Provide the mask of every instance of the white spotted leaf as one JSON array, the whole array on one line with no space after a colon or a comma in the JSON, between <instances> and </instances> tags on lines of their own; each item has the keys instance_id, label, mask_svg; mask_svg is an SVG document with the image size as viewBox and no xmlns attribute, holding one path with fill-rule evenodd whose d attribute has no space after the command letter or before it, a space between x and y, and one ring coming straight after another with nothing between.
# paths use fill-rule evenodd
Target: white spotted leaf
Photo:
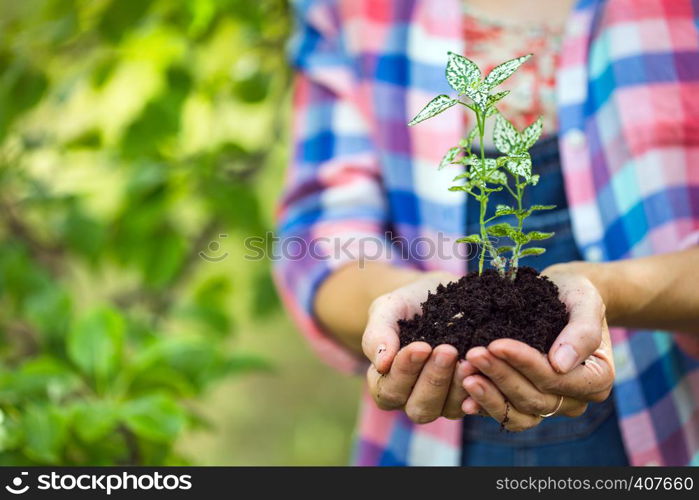
<instances>
[{"instance_id":1,"label":"white spotted leaf","mask_svg":"<svg viewBox=\"0 0 699 500\"><path fill-rule=\"evenodd\" d=\"M525 153L518 155L511 155L507 157L508 159L504 167L514 176L520 176L529 181L532 176L532 162L529 153Z\"/></svg>"},{"instance_id":2,"label":"white spotted leaf","mask_svg":"<svg viewBox=\"0 0 699 500\"><path fill-rule=\"evenodd\" d=\"M434 116L455 105L459 101L443 94L436 97L429 102L408 124L410 126L414 125Z\"/></svg>"},{"instance_id":3,"label":"white spotted leaf","mask_svg":"<svg viewBox=\"0 0 699 500\"><path fill-rule=\"evenodd\" d=\"M453 89L462 94L467 92L469 88L473 89L477 88L481 80L481 73L477 65L472 61L456 53L448 52L449 58L445 72L447 81Z\"/></svg>"},{"instance_id":4,"label":"white spotted leaf","mask_svg":"<svg viewBox=\"0 0 699 500\"><path fill-rule=\"evenodd\" d=\"M530 149L534 145L541 135L543 128L543 123L541 117L533 123L526 128L522 133L523 145L524 149Z\"/></svg>"},{"instance_id":5,"label":"white spotted leaf","mask_svg":"<svg viewBox=\"0 0 699 500\"><path fill-rule=\"evenodd\" d=\"M521 138L519 133L509 120L499 114L496 118L495 129L494 127L493 138L495 146L502 154L513 154L520 151Z\"/></svg>"},{"instance_id":6,"label":"white spotted leaf","mask_svg":"<svg viewBox=\"0 0 699 500\"><path fill-rule=\"evenodd\" d=\"M439 165L438 169L441 169L454 163L461 149L460 147L451 147L447 152L442 159Z\"/></svg>"},{"instance_id":7,"label":"white spotted leaf","mask_svg":"<svg viewBox=\"0 0 699 500\"><path fill-rule=\"evenodd\" d=\"M508 78L525 62L533 55L531 53L518 58L507 61L495 67L487 76L484 81L484 85L489 89L491 89L502 83Z\"/></svg>"}]
</instances>

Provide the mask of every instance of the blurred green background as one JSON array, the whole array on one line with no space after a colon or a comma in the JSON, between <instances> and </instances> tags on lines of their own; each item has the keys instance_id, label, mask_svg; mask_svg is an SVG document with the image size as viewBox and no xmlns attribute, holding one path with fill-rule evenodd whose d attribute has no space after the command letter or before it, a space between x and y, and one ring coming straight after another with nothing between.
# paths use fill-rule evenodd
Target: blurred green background
<instances>
[{"instance_id":1,"label":"blurred green background","mask_svg":"<svg viewBox=\"0 0 699 500\"><path fill-rule=\"evenodd\" d=\"M350 451L360 380L337 375L315 359L279 306L266 262L244 260L243 239L272 230L274 209L288 155L290 73L284 51L292 26L291 6L284 0L0 0L0 464L344 464Z\"/></svg>"}]
</instances>

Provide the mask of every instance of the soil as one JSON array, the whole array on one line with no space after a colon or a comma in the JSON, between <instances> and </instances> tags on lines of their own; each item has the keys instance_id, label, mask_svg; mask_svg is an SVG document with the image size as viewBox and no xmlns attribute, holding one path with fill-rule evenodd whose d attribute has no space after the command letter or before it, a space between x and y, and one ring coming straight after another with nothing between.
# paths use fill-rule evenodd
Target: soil
<instances>
[{"instance_id":1,"label":"soil","mask_svg":"<svg viewBox=\"0 0 699 500\"><path fill-rule=\"evenodd\" d=\"M543 352L547 352L568 321L567 307L558 299L558 287L546 277L529 267L520 267L514 281L502 277L494 270L485 270L481 276L476 272L469 273L456 282L438 286L435 294L431 293L422 305L422 315L415 315L413 319L399 320L401 347L416 341L424 341L434 347L441 344L451 344L458 349L461 359L471 347L486 346L492 341L499 338L510 338L524 342Z\"/></svg>"}]
</instances>

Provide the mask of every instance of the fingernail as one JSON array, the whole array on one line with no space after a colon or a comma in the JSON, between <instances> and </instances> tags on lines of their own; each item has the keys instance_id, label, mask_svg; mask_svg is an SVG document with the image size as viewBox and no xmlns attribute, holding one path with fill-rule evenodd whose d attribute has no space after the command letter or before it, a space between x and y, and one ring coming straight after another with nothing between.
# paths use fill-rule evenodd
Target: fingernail
<instances>
[{"instance_id":1,"label":"fingernail","mask_svg":"<svg viewBox=\"0 0 699 500\"><path fill-rule=\"evenodd\" d=\"M417 351L419 352L414 352L410 354L410 359L411 363L418 364L420 364L424 362L429 355L429 352Z\"/></svg>"},{"instance_id":2,"label":"fingernail","mask_svg":"<svg viewBox=\"0 0 699 500\"><path fill-rule=\"evenodd\" d=\"M468 392L473 396L481 398L484 396L484 389L482 385L472 378L467 378Z\"/></svg>"},{"instance_id":3,"label":"fingernail","mask_svg":"<svg viewBox=\"0 0 699 500\"><path fill-rule=\"evenodd\" d=\"M560 371L565 373L569 371L577 364L578 360L578 355L576 351L570 345L566 344L561 344L557 350L554 355L554 360L559 370Z\"/></svg>"},{"instance_id":4,"label":"fingernail","mask_svg":"<svg viewBox=\"0 0 699 500\"><path fill-rule=\"evenodd\" d=\"M481 356L477 358L477 363L482 367L486 368L486 369L491 367L491 363L487 356Z\"/></svg>"},{"instance_id":5,"label":"fingernail","mask_svg":"<svg viewBox=\"0 0 699 500\"><path fill-rule=\"evenodd\" d=\"M453 361L453 356L447 353L437 352L435 355L435 363L438 367L445 368L449 367Z\"/></svg>"},{"instance_id":6,"label":"fingernail","mask_svg":"<svg viewBox=\"0 0 699 500\"><path fill-rule=\"evenodd\" d=\"M475 407L476 403L469 397L468 398L467 397L462 405L462 411L468 415L472 415L476 413L477 411Z\"/></svg>"}]
</instances>

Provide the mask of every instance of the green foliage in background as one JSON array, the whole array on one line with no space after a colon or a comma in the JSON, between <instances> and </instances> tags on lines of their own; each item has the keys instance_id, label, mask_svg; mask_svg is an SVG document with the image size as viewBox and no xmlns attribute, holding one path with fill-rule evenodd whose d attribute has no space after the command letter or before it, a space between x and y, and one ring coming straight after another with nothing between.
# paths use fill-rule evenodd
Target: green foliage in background
<instances>
[{"instance_id":1,"label":"green foliage in background","mask_svg":"<svg viewBox=\"0 0 699 500\"><path fill-rule=\"evenodd\" d=\"M267 368L263 359L233 349L228 339L235 330L238 314L265 314L276 307L267 264L244 262L245 272L253 277L254 287L211 264L224 250L221 241L263 234L270 224L260 203L259 171L281 153L289 75L282 52L289 29L289 8L285 0L24 0L0 2L0 464L169 464L189 461L175 452L174 443L185 430L207 425L194 404L212 383L228 375Z\"/></svg>"}]
</instances>

